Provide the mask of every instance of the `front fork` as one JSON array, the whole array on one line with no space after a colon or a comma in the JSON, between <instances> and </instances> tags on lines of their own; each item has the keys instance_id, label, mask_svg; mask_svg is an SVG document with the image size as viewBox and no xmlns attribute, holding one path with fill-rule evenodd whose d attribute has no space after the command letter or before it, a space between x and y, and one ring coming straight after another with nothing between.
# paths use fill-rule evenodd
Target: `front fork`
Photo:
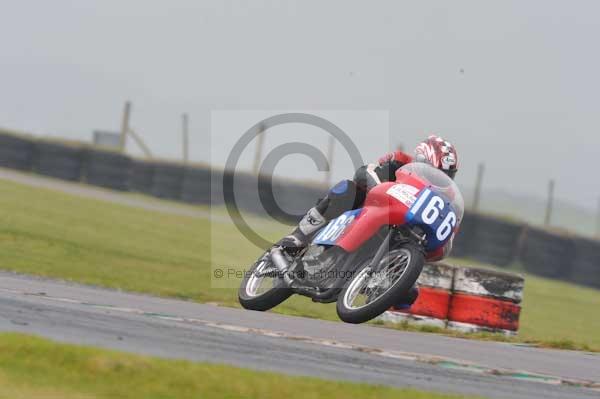
<instances>
[{"instance_id":1,"label":"front fork","mask_svg":"<svg viewBox=\"0 0 600 399\"><path fill-rule=\"evenodd\" d=\"M403 228L399 228L396 226L389 226L389 229L384 239L380 245L375 255L371 261L368 267L370 270L369 275L380 272L382 267L381 261L386 252L389 252L390 244L395 234L402 234L401 240L407 241L415 241L419 246L423 248L425 243L425 235L420 235L409 227Z\"/></svg>"},{"instance_id":2,"label":"front fork","mask_svg":"<svg viewBox=\"0 0 600 399\"><path fill-rule=\"evenodd\" d=\"M389 252L389 246L393 235L395 231L394 227L391 225L384 239L375 254L370 263L367 267L369 276L370 276L374 273L378 273L381 268L381 261L386 252Z\"/></svg>"}]
</instances>

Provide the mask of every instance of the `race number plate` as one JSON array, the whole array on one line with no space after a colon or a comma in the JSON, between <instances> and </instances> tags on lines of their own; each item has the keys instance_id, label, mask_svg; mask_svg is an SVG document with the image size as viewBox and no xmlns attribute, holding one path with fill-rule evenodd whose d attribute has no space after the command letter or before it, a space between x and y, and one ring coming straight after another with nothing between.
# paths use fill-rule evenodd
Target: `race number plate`
<instances>
[{"instance_id":1,"label":"race number plate","mask_svg":"<svg viewBox=\"0 0 600 399\"><path fill-rule=\"evenodd\" d=\"M407 219L408 223L413 224L424 225L428 227L427 240L428 242L427 249L432 250L444 244L451 236L457 224L457 216L449 201L444 196L426 188L419 195L407 214Z\"/></svg>"},{"instance_id":2,"label":"race number plate","mask_svg":"<svg viewBox=\"0 0 600 399\"><path fill-rule=\"evenodd\" d=\"M361 211L363 208L349 211L344 213L337 218L333 220L319 232L313 240L313 244L326 245L335 245L338 238L342 236L347 227L351 224Z\"/></svg>"}]
</instances>

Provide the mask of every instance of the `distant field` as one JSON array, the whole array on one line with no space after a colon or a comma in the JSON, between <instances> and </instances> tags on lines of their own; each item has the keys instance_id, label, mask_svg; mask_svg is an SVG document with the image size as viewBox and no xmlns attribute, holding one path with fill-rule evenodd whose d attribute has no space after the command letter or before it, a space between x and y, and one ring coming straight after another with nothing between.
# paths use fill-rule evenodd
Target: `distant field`
<instances>
[{"instance_id":1,"label":"distant field","mask_svg":"<svg viewBox=\"0 0 600 399\"><path fill-rule=\"evenodd\" d=\"M228 366L160 359L80 346L60 344L47 340L19 334L0 334L0 398L13 399L38 398L52 399L129 398L201 398L205 399L228 398L260 399L279 398L293 399L298 398L361 398L450 399L460 397L425 392L409 389L396 389L373 385L328 381L314 378L285 376L280 374L254 371Z\"/></svg>"},{"instance_id":2,"label":"distant field","mask_svg":"<svg viewBox=\"0 0 600 399\"><path fill-rule=\"evenodd\" d=\"M237 306L237 279L225 280L227 288L215 288L211 283L211 267L239 270L249 264L260 254L260 250L245 240L230 222L215 222L211 224L208 220L160 213L73 196L47 190L34 188L0 180L0 268L20 272L72 280L84 283L205 302L214 302L230 306ZM600 351L600 291L527 275L519 341L541 341L552 346L568 348L587 348ZM316 304L304 297L293 297L275 310L281 313L336 320L334 305ZM257 224L265 235L275 239L289 229L258 220Z\"/></svg>"}]
</instances>

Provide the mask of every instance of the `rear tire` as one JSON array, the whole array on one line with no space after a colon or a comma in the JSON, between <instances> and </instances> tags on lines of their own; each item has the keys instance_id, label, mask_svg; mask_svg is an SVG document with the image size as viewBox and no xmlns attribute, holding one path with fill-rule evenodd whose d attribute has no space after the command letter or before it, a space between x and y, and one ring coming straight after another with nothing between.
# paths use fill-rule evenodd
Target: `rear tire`
<instances>
[{"instance_id":1,"label":"rear tire","mask_svg":"<svg viewBox=\"0 0 600 399\"><path fill-rule=\"evenodd\" d=\"M256 284L258 284L256 273L272 266L272 263L270 259L269 252L265 252L244 276L238 291L238 298L239 302L245 309L259 311L266 311L282 303L292 295L292 290L287 287L281 277L275 277L271 279L273 284L271 288L264 292L260 293L256 292Z\"/></svg>"},{"instance_id":2,"label":"rear tire","mask_svg":"<svg viewBox=\"0 0 600 399\"><path fill-rule=\"evenodd\" d=\"M396 303L401 296L406 294L413 286L421 273L425 261L423 251L414 244L406 244L398 248L390 250L380 261L388 263L382 267L382 272L389 269L393 272L394 262L399 260L407 264L404 270L391 284L383 293L377 293L377 283L374 291L369 282L373 283L377 276L373 275L369 276L369 259L364 264L348 282L338 297L336 306L337 314L344 322L356 324L368 321L380 315ZM355 305L354 302L360 294L367 296L366 304ZM369 300L371 294L364 294L372 289L376 294L375 299Z\"/></svg>"}]
</instances>

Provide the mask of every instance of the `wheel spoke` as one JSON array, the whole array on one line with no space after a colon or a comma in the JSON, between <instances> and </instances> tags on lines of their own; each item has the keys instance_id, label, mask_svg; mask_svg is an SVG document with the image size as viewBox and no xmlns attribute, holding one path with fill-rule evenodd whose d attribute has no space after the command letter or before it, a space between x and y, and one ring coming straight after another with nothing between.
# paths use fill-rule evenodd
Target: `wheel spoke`
<instances>
[{"instance_id":1,"label":"wheel spoke","mask_svg":"<svg viewBox=\"0 0 600 399\"><path fill-rule=\"evenodd\" d=\"M257 297L267 292L273 288L274 284L274 279L275 277L272 272L274 268L270 261L264 258L259 260L253 270L246 284L246 294L250 297Z\"/></svg>"},{"instance_id":2,"label":"wheel spoke","mask_svg":"<svg viewBox=\"0 0 600 399\"><path fill-rule=\"evenodd\" d=\"M350 309L359 309L377 300L387 293L403 276L410 262L411 254L406 249L402 249L393 254L391 253L380 262L385 265L378 273L370 273L370 270L364 269L354 278L345 292L343 300L346 307ZM362 300L356 301L360 296Z\"/></svg>"}]
</instances>

